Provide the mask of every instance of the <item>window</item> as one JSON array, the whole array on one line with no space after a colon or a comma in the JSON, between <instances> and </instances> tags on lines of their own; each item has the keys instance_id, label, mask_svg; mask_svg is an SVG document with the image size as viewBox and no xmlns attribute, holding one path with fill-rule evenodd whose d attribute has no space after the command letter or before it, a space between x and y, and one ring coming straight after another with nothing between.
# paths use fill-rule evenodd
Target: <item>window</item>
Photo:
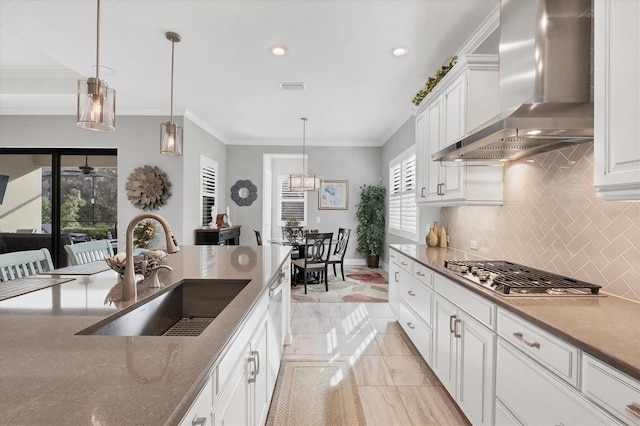
<instances>
[{"instance_id":1,"label":"window","mask_svg":"<svg viewBox=\"0 0 640 426\"><path fill-rule=\"evenodd\" d=\"M218 163L212 159L202 156L201 155L200 173L202 186L201 187L201 210L202 226L208 226L211 222L215 223L216 218L212 216L212 207L216 207L214 210L217 212L216 204L217 174Z\"/></svg>"},{"instance_id":2,"label":"window","mask_svg":"<svg viewBox=\"0 0 640 426\"><path fill-rule=\"evenodd\" d=\"M285 226L286 219L294 218L298 221L300 226L306 226L307 220L306 216L307 206L307 195L305 191L289 191L289 175L278 175L278 210L277 214L279 226Z\"/></svg>"},{"instance_id":3,"label":"window","mask_svg":"<svg viewBox=\"0 0 640 426\"><path fill-rule=\"evenodd\" d=\"M415 148L412 147L398 156L389 163L389 226L389 232L415 241L418 241L418 210L415 199L416 195L416 159Z\"/></svg>"}]
</instances>

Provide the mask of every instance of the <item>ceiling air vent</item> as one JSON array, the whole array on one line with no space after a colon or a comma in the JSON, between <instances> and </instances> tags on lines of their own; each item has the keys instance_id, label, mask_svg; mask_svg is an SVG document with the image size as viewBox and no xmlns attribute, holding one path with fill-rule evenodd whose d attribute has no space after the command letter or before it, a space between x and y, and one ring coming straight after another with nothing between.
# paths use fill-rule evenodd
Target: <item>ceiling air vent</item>
<instances>
[{"instance_id":1,"label":"ceiling air vent","mask_svg":"<svg viewBox=\"0 0 640 426\"><path fill-rule=\"evenodd\" d=\"M279 85L281 89L281 90L285 91L294 90L305 90L306 86L304 82L280 82Z\"/></svg>"}]
</instances>

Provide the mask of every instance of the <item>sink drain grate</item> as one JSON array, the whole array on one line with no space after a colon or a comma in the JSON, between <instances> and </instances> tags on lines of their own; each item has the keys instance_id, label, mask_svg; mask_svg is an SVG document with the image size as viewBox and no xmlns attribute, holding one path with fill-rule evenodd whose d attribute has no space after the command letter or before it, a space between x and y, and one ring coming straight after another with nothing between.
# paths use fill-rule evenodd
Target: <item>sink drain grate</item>
<instances>
[{"instance_id":1,"label":"sink drain grate","mask_svg":"<svg viewBox=\"0 0 640 426\"><path fill-rule=\"evenodd\" d=\"M215 318L183 318L163 334L163 336L199 336L204 330Z\"/></svg>"}]
</instances>

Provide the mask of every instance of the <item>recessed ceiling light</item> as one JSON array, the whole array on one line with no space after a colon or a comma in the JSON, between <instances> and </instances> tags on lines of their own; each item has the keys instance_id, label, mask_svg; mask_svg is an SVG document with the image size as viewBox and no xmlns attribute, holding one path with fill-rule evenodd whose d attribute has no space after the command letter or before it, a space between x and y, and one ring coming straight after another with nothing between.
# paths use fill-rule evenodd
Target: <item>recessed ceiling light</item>
<instances>
[{"instance_id":1,"label":"recessed ceiling light","mask_svg":"<svg viewBox=\"0 0 640 426\"><path fill-rule=\"evenodd\" d=\"M284 46L278 45L271 47L271 49L270 49L273 55L278 56L282 56L286 55L287 51L287 50Z\"/></svg>"},{"instance_id":2,"label":"recessed ceiling light","mask_svg":"<svg viewBox=\"0 0 640 426\"><path fill-rule=\"evenodd\" d=\"M391 50L393 55L398 57L406 55L408 52L408 48L406 47L397 47Z\"/></svg>"}]
</instances>

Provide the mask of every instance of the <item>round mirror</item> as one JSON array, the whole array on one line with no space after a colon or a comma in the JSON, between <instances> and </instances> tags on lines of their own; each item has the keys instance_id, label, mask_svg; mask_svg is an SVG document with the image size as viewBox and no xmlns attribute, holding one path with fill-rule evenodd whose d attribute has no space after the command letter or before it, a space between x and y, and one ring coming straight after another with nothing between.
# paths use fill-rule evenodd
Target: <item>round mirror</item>
<instances>
[{"instance_id":1,"label":"round mirror","mask_svg":"<svg viewBox=\"0 0 640 426\"><path fill-rule=\"evenodd\" d=\"M239 189L238 193L239 197L244 199L248 197L250 194L249 188L243 187Z\"/></svg>"},{"instance_id":2,"label":"round mirror","mask_svg":"<svg viewBox=\"0 0 640 426\"><path fill-rule=\"evenodd\" d=\"M257 187L249 180L238 180L231 188L231 198L237 205L242 206L250 206L257 198Z\"/></svg>"}]
</instances>

